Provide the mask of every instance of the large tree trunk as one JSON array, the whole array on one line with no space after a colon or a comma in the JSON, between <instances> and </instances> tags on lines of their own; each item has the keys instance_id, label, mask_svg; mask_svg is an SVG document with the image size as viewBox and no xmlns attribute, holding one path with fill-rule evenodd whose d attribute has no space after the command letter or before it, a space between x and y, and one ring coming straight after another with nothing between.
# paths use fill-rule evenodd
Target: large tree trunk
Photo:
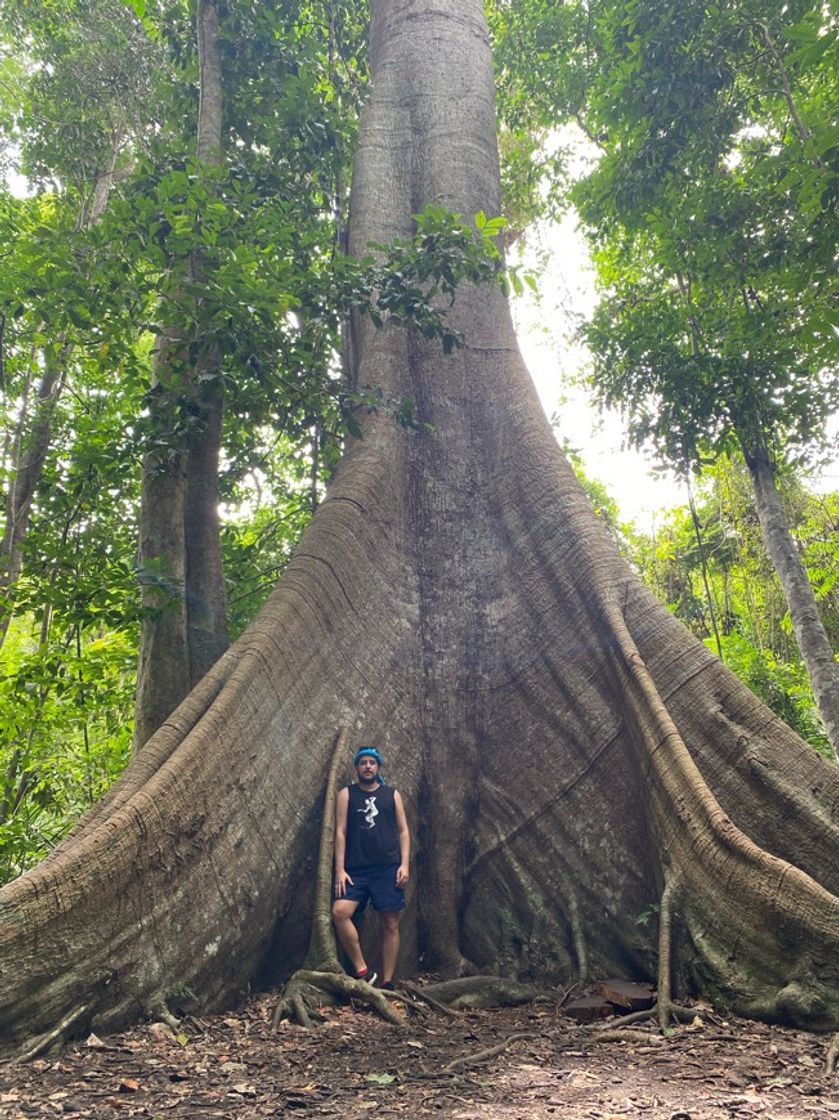
<instances>
[{"instance_id":1,"label":"large tree trunk","mask_svg":"<svg viewBox=\"0 0 839 1120\"><path fill-rule=\"evenodd\" d=\"M743 1012L823 1027L839 1021L839 771L813 753L654 600L620 558L559 451L519 356L506 303L498 290L463 288L451 314L466 344L451 356L399 329L356 325L360 382L414 397L426 429L407 431L382 414L363 417L364 439L354 442L279 585L259 617L156 734L105 799L46 862L0 892L0 1031L10 1045L29 1047L37 1033L106 1029L190 988L208 1006L227 1002L257 975L290 971L302 958L308 939L321 793L336 729L346 722L383 749L418 835L417 870L404 926L404 970L422 960L455 972L464 960L484 970L559 981L583 970L650 976L656 968L656 930L636 921L667 889L673 904L674 991L699 990ZM465 214L500 209L490 53L480 0L378 0L372 4L372 89L356 162L351 223L352 250L411 233L411 215L431 200Z\"/></svg>"},{"instance_id":2,"label":"large tree trunk","mask_svg":"<svg viewBox=\"0 0 839 1120\"><path fill-rule=\"evenodd\" d=\"M155 362L155 378L159 391L152 404L156 441L144 460L140 529L139 564L143 579L143 599L147 612L141 632L134 739L135 748L141 748L228 647L227 604L220 543L218 474L222 438L223 400L219 349L215 341L201 338L176 326L163 332ZM221 161L222 123L222 83L218 41L218 12L213 0L199 0L196 21L199 69L199 101L196 155L205 165L218 166ZM191 288L200 289L208 280L204 259L197 251L190 256L188 271ZM187 435L179 433L185 401L192 418Z\"/></svg>"},{"instance_id":3,"label":"large tree trunk","mask_svg":"<svg viewBox=\"0 0 839 1120\"><path fill-rule=\"evenodd\" d=\"M752 479L758 516L766 549L783 588L797 642L808 673L825 729L835 755L839 761L839 667L820 616L813 589L800 555L791 534L776 485L775 474L767 452L761 448L746 448L744 454Z\"/></svg>"}]
</instances>

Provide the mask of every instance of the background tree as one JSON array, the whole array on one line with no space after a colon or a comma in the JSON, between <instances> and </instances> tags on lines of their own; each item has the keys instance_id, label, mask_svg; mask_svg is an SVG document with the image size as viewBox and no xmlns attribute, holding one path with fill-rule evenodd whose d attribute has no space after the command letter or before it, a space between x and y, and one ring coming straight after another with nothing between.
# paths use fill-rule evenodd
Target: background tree
<instances>
[{"instance_id":1,"label":"background tree","mask_svg":"<svg viewBox=\"0 0 839 1120\"><path fill-rule=\"evenodd\" d=\"M717 647L712 619L716 618L720 656L780 717L822 753L831 755L806 671L792 633L786 600L765 548L754 506L750 477L743 461L724 456L704 471L696 496L696 521L687 507L673 510L657 521L653 535L631 533L625 551L648 585L690 629L716 651ZM786 515L814 589L831 644L837 641L837 611L834 561L836 545L836 495L815 495L793 477L786 477L781 493ZM708 580L703 580L703 558Z\"/></svg>"},{"instance_id":2,"label":"background tree","mask_svg":"<svg viewBox=\"0 0 839 1120\"><path fill-rule=\"evenodd\" d=\"M84 258L84 234L101 220L116 180L126 175L126 153L144 139L151 122L146 110L157 60L153 49L124 5L106 1L85 6L69 1L36 13L29 5L6 4L0 14L0 29L11 65L4 85L9 102L2 136L6 165L15 163L37 191L41 201L23 205L7 200L7 214L17 244L5 276L3 308L11 329L5 332L4 390L6 407L5 518L0 553L0 645L14 612L14 599L35 497L51 449L61 397L77 374L79 331L90 325L90 293Z\"/></svg>"},{"instance_id":3,"label":"background tree","mask_svg":"<svg viewBox=\"0 0 839 1120\"><path fill-rule=\"evenodd\" d=\"M3 602L0 614L0 717L4 730L0 759L0 877L11 878L45 853L120 772L127 758L137 617L134 601L136 472L129 427L141 406L134 382L137 297L122 271L110 268L112 231L102 227L117 184L125 179L136 151L148 141L151 81L159 66L158 53L123 4L69 2L40 8L8 2L0 10L3 64L1 142L3 171L27 179L31 194L23 199L4 192L0 206L5 254L0 279L0 388L2 392L2 472L5 517L0 568Z\"/></svg>"},{"instance_id":4,"label":"background tree","mask_svg":"<svg viewBox=\"0 0 839 1120\"><path fill-rule=\"evenodd\" d=\"M315 855L318 797L336 728L347 723L383 744L419 827L418 889L404 923L406 961L455 973L464 963L546 979L593 969L656 972L656 938L635 917L659 897L673 922L672 975L676 987L699 989L746 1013L825 1027L838 1021L836 771L789 731L652 597L619 557L556 445L519 358L505 301L497 287L463 286L449 318L465 342L445 355L437 340L357 316L355 383L377 385L387 400L413 399L419 424L402 427L380 410L357 414L364 439L354 440L273 595L257 618L146 745L118 782L47 861L0 892L0 1023L7 1043L34 1052L64 1035L177 1004L186 987L206 1005L222 1003L255 975L292 968L309 940L306 889ZM459 214L497 214L500 203L489 42L479 0L380 1L372 4L372 84L354 170L350 249L412 239L416 215L427 198ZM797 813L794 835L778 806ZM511 784L511 742L521 762Z\"/></svg>"},{"instance_id":5,"label":"background tree","mask_svg":"<svg viewBox=\"0 0 839 1120\"><path fill-rule=\"evenodd\" d=\"M812 2L782 7L759 0L723 5L659 3L572 5L533 30L533 5L494 5L505 43L502 58L513 83L523 90L534 123L576 119L601 152L594 168L578 183L572 194L590 236L601 289L601 304L584 334L593 354L592 386L601 402L624 410L632 443L653 445L661 460L688 475L724 449L739 448L749 466L766 545L784 587L797 637L834 751L839 750L839 670L783 513L775 478L787 465L818 457L837 398L836 292L830 278L837 240L837 131L829 106L838 97L835 14ZM563 62L552 63L551 43Z\"/></svg>"},{"instance_id":6,"label":"background tree","mask_svg":"<svg viewBox=\"0 0 839 1120\"><path fill-rule=\"evenodd\" d=\"M227 607L219 525L219 464L222 441L223 397L220 344L202 322L202 307L212 283L206 254L196 246L180 261L172 260L155 356L150 418L154 446L145 454L140 525L139 561L142 571L156 569L160 580L145 585L144 601L147 609L141 634L134 737L139 748L228 647ZM198 86L194 177L209 173L202 203L184 216L200 229L202 211L213 206L212 174L223 166L223 82L219 45L219 13L214 0L198 0L196 19ZM188 198L198 204L195 189Z\"/></svg>"}]
</instances>

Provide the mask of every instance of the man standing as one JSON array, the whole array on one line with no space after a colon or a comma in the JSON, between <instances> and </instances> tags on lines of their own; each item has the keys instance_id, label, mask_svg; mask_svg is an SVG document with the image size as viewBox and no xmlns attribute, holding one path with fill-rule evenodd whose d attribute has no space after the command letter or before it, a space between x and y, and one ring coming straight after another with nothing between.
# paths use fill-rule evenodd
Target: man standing
<instances>
[{"instance_id":1,"label":"man standing","mask_svg":"<svg viewBox=\"0 0 839 1120\"><path fill-rule=\"evenodd\" d=\"M355 911L369 899L380 915L382 930L382 988L392 989L399 947L399 922L405 905L404 890L409 878L410 834L403 803L398 790L386 785L381 774L382 757L374 747L361 747L354 756L357 782L339 791L336 802L335 863L335 898L332 915L339 941L352 963L356 977L372 984L377 977L365 963L353 917Z\"/></svg>"}]
</instances>

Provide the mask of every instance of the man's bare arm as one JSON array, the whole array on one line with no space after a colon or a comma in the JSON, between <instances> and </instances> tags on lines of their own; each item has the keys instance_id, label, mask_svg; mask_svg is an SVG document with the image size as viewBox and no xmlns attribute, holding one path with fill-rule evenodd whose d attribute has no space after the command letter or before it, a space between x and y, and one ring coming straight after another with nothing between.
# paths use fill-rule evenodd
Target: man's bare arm
<instances>
[{"instance_id":1,"label":"man's bare arm","mask_svg":"<svg viewBox=\"0 0 839 1120\"><path fill-rule=\"evenodd\" d=\"M395 815L400 847L400 865L397 871L396 886L404 886L409 881L410 847L410 833L403 802L399 791L394 791L394 799Z\"/></svg>"}]
</instances>

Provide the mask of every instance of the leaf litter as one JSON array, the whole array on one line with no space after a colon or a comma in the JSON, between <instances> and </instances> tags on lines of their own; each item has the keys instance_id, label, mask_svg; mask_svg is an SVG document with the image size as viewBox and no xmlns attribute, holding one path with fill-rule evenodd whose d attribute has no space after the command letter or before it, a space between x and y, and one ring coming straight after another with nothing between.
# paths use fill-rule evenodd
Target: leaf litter
<instances>
[{"instance_id":1,"label":"leaf litter","mask_svg":"<svg viewBox=\"0 0 839 1120\"><path fill-rule=\"evenodd\" d=\"M378 1120L437 1115L459 1120L733 1120L839 1120L839 1077L823 1074L826 1037L738 1019L696 1021L664 1041L649 1027L649 1046L633 1040L600 1044L550 1007L464 1012L452 1020L407 1021L395 1029L361 1008L329 1009L311 1031L288 1025L273 1034L270 1026L277 995L263 994L235 1013L184 1020L179 1036L157 1024L144 1024L124 1033L73 1043L59 1054L22 1065L0 1063L0 1119L9 1120L49 1117L212 1120L277 1120L281 1117L353 1117L375 1112Z\"/></svg>"}]
</instances>

